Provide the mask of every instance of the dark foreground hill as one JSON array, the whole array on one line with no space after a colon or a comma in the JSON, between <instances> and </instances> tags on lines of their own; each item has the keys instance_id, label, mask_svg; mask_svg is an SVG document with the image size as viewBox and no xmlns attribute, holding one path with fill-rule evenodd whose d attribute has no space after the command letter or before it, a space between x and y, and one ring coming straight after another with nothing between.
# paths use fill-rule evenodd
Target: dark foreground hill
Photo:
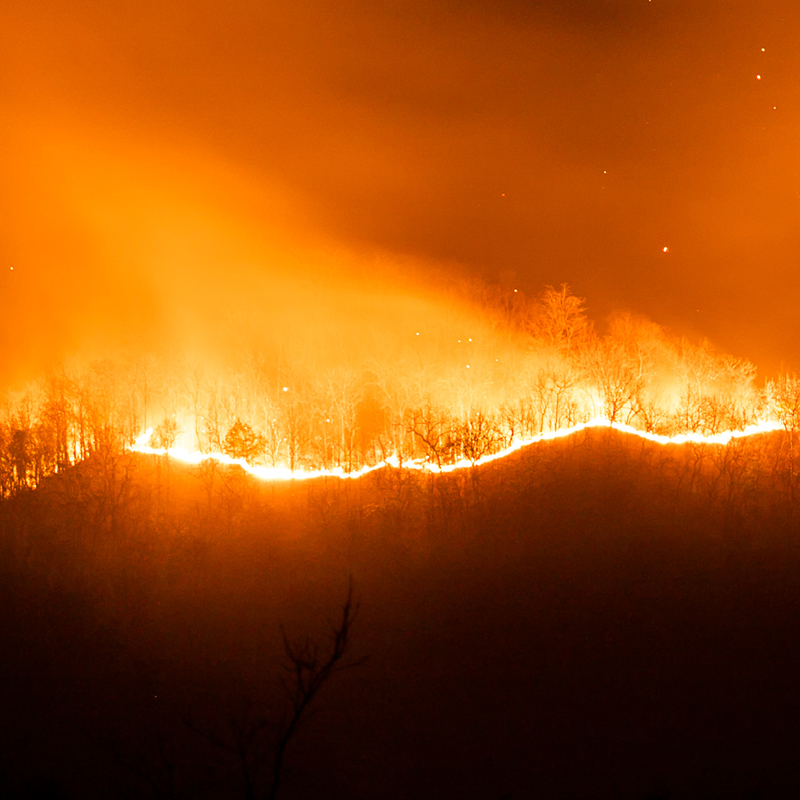
<instances>
[{"instance_id":1,"label":"dark foreground hill","mask_svg":"<svg viewBox=\"0 0 800 800\"><path fill-rule=\"evenodd\" d=\"M724 449L652 445L605 430L533 447L477 470L439 477L387 470L356 482L257 483L235 469L182 466L163 458L111 455L57 476L37 490L0 503L0 634L0 795L35 797L247 797L238 757L235 737L248 720L265 715L268 735L284 711L281 624L291 638L307 632L320 643L343 603L350 574L361 602L349 656L366 662L332 677L288 750L281 798L404 798L787 797L800 791L800 530L780 437L763 437ZM268 740L258 762L268 764Z\"/></svg>"}]
</instances>

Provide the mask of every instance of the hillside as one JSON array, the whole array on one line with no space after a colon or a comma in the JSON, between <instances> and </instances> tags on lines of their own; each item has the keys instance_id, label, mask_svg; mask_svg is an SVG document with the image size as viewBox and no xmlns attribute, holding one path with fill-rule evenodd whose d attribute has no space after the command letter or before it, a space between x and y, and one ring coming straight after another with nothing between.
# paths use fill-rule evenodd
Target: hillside
<instances>
[{"instance_id":1,"label":"hillside","mask_svg":"<svg viewBox=\"0 0 800 800\"><path fill-rule=\"evenodd\" d=\"M534 446L481 468L438 477L386 469L354 482L323 479L301 483L259 483L234 468L181 465L168 459L133 454L98 456L0 503L0 628L6 644L0 679L4 792L8 796L246 797L236 757L200 734L224 738L245 716L263 708L274 721L283 709L281 624L291 637L307 633L323 642L327 620L338 616L351 574L360 604L349 657L368 660L332 678L287 754L284 798L772 797L800 787L798 760L800 539L791 478L775 470L780 435L760 436L722 448L650 444L607 429Z\"/></svg>"}]
</instances>

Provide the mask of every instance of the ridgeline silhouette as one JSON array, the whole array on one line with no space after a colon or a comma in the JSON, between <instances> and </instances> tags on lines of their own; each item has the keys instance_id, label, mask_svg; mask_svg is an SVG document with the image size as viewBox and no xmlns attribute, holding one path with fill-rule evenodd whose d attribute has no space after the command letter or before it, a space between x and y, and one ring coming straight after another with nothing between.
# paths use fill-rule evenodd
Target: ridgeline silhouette
<instances>
[{"instance_id":1,"label":"ridgeline silhouette","mask_svg":"<svg viewBox=\"0 0 800 800\"><path fill-rule=\"evenodd\" d=\"M790 375L756 390L752 370L684 343L685 364L730 365L713 379L692 370L677 404L658 425L692 424L711 432L756 418L768 403L783 429L732 440L726 445L658 444L609 428L587 429L466 470L437 474L389 466L352 481L265 482L214 460L192 465L125 449L148 419L164 447L179 440L185 420L160 406L173 386L175 402L196 410L193 435L239 457L271 459L269 433L226 386L197 377L194 396L135 367L94 365L79 378L51 376L12 406L3 428L4 499L0 500L0 635L4 644L0 685L0 792L9 797L253 798L627 797L790 796L800 788L797 753L800 563L796 452L797 381ZM444 464L523 423L534 430L582 412L601 383L567 383L549 372L518 401L520 415L502 416L512 406L447 406L433 398L417 406L408 381L380 384L376 365L359 391L351 429L313 404L297 404L278 382L275 397L288 396L275 458L305 466L329 460L356 465L385 448ZM541 321L517 326L533 364L590 365L622 335L595 336L587 324L546 345L548 362L540 362ZM619 406L619 419L641 423L653 382ZM322 418L335 420L336 437L314 433ZM361 607L356 626L350 585L356 585Z\"/></svg>"}]
</instances>

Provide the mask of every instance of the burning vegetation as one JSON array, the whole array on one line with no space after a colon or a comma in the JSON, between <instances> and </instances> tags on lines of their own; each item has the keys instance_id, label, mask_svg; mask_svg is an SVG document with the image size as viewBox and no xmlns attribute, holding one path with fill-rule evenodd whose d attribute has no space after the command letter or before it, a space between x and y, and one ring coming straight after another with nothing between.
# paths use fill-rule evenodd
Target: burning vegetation
<instances>
[{"instance_id":1,"label":"burning vegetation","mask_svg":"<svg viewBox=\"0 0 800 800\"><path fill-rule=\"evenodd\" d=\"M384 464L442 471L477 464L536 439L547 438L593 424L606 424L644 434L662 442L688 436L692 441L726 442L725 432L755 433L783 429L782 456L792 457L800 407L800 385L793 374L757 386L754 365L716 351L707 341L692 343L643 318L620 312L609 318L606 331L600 334L586 313L585 301L565 286L546 288L537 298L472 282L450 291L438 316L418 315L402 333L373 324L368 337L348 342L348 333L284 328L266 341L255 320L239 316L228 319L226 358L201 357L191 350L94 361L87 367L53 370L20 393L6 398L0 429L0 495L7 497L89 457L131 449L171 454L195 463L209 457L242 463L264 478L328 475L356 476Z\"/></svg>"},{"instance_id":2,"label":"burning vegetation","mask_svg":"<svg viewBox=\"0 0 800 800\"><path fill-rule=\"evenodd\" d=\"M0 700L14 724L5 783L28 788L43 773L78 797L339 797L354 785L353 796L443 796L427 789L444 776L447 795L529 794L570 785L573 763L586 760L585 795L643 797L662 773L676 785L706 781L706 760L686 776L657 756L616 745L649 737L684 743L690 730L702 754L710 737L731 750L720 761L719 794L732 795L774 757L776 740L794 741L796 656L785 658L786 631L796 630L798 476L795 463L800 387L792 374L757 385L753 366L673 335L647 320L618 313L599 331L566 285L531 298L473 283L451 290L440 303L405 298L400 315L341 324L342 313L283 324L239 313L214 331L219 349L126 355L50 372L7 402L0 432L1 633L12 643ZM357 603L350 588L342 607L342 584L351 577L366 601L349 651ZM794 752L768 774L772 786L794 779ZM464 768L464 742L484 759L472 773ZM728 724L732 696L742 725L732 733ZM328 628L319 622L338 604L342 614ZM612 790L595 791L610 769ZM603 741L623 755L610 763Z\"/></svg>"}]
</instances>

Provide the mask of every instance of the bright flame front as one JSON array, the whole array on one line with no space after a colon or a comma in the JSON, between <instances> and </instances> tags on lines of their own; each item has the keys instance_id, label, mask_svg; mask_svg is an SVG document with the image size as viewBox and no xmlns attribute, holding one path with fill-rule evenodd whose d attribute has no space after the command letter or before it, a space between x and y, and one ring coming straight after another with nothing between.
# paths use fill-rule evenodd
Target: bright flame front
<instances>
[{"instance_id":1,"label":"bright flame front","mask_svg":"<svg viewBox=\"0 0 800 800\"><path fill-rule=\"evenodd\" d=\"M263 480L303 480L324 477L355 479L388 466L438 474L448 473L474 467L501 459L523 448L541 442L567 437L582 431L595 428L609 428L662 445L694 443L721 446L727 446L732 440L782 430L783 426L777 420L761 420L740 430L726 431L712 435L691 432L667 436L641 431L629 425L612 421L604 417L597 417L587 422L543 433L533 438L520 439L500 451L472 460L463 458L451 464L438 464L419 458L402 461L394 454L376 464L348 472L341 468L325 469L298 469L292 470L287 467L269 467L249 464L245 458L235 458L220 452L203 453L180 447L159 448L148 445L153 433L151 428L139 436L129 450L144 454L166 456L188 464L198 464L204 461L215 461L222 464L240 466L246 473Z\"/></svg>"}]
</instances>

